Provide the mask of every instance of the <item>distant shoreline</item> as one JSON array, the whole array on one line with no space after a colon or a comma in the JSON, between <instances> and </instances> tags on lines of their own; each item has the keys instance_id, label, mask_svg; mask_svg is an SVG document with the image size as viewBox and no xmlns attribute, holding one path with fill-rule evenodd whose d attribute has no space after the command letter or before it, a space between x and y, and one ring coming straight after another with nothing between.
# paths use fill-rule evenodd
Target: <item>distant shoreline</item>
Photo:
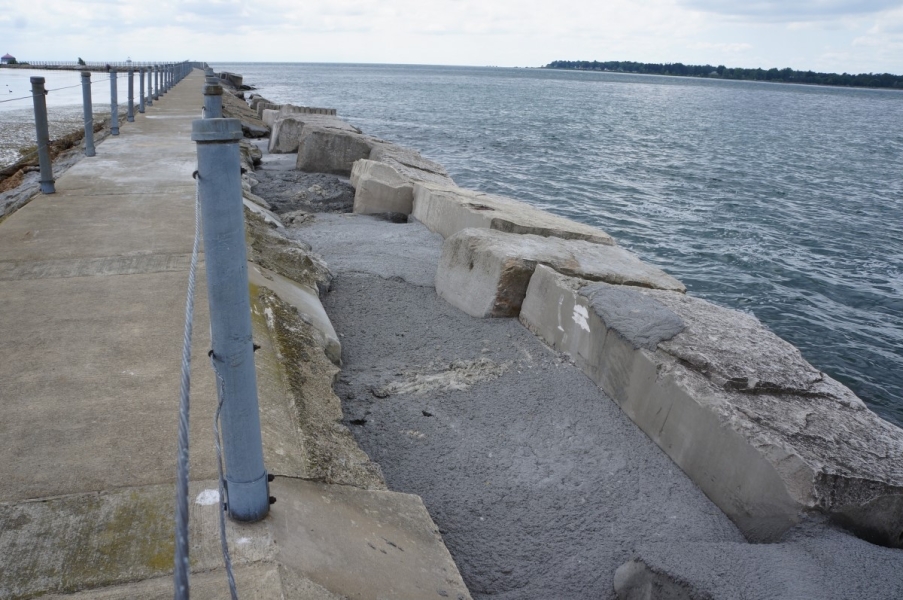
<instances>
[{"instance_id":1,"label":"distant shoreline","mask_svg":"<svg viewBox=\"0 0 903 600\"><path fill-rule=\"evenodd\" d=\"M627 61L562 61L558 60L540 67L544 69L570 70L625 73L742 81L751 81L861 88L903 90L903 76L886 73L882 74L873 73L853 74L820 73L812 71L799 71L788 68L782 69L764 69L728 68L722 65L685 65L681 63L642 63Z\"/></svg>"}]
</instances>

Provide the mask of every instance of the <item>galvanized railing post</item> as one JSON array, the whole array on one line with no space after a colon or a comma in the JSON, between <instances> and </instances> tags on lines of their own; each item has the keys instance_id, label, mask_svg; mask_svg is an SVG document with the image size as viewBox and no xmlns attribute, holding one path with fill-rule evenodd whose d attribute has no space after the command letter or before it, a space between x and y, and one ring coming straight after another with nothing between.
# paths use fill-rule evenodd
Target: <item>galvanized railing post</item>
<instances>
[{"instance_id":1,"label":"galvanized railing post","mask_svg":"<svg viewBox=\"0 0 903 600\"><path fill-rule=\"evenodd\" d=\"M153 67L151 64L147 69L147 83L148 87L147 91L148 93L146 101L147 106L153 106Z\"/></svg>"},{"instance_id":2,"label":"galvanized railing post","mask_svg":"<svg viewBox=\"0 0 903 600\"><path fill-rule=\"evenodd\" d=\"M117 74L114 67L110 71L111 93L111 132L113 136L119 136L118 98Z\"/></svg>"},{"instance_id":3,"label":"galvanized railing post","mask_svg":"<svg viewBox=\"0 0 903 600\"><path fill-rule=\"evenodd\" d=\"M93 110L91 88L91 75L90 71L82 71L81 76L83 99L83 110L85 134L84 136L85 142L85 156L90 157L95 156L96 152L94 142L93 119Z\"/></svg>"},{"instance_id":4,"label":"galvanized railing post","mask_svg":"<svg viewBox=\"0 0 903 600\"><path fill-rule=\"evenodd\" d=\"M269 510L269 485L263 459L252 334L239 151L242 130L239 119L199 119L192 122L192 138L197 144L198 170L198 188L201 210L212 342L212 355L223 399L221 426L225 464L226 505L230 518L241 521L256 521L265 517Z\"/></svg>"},{"instance_id":5,"label":"galvanized railing post","mask_svg":"<svg viewBox=\"0 0 903 600\"><path fill-rule=\"evenodd\" d=\"M55 190L49 146L49 131L46 104L45 77L31 77L34 110L40 174L40 186L43 194L54 194Z\"/></svg>"},{"instance_id":6,"label":"galvanized railing post","mask_svg":"<svg viewBox=\"0 0 903 600\"><path fill-rule=\"evenodd\" d=\"M222 100L223 88L219 85L206 83L204 89L204 112L205 118L222 118Z\"/></svg>"},{"instance_id":7,"label":"galvanized railing post","mask_svg":"<svg viewBox=\"0 0 903 600\"><path fill-rule=\"evenodd\" d=\"M139 68L138 72L139 86L139 103L138 112L142 114L145 113L145 82L144 75L145 71L144 68Z\"/></svg>"},{"instance_id":8,"label":"galvanized railing post","mask_svg":"<svg viewBox=\"0 0 903 600\"><path fill-rule=\"evenodd\" d=\"M134 122L134 80L133 76L134 74L133 70L130 66L128 69L128 96L127 119L128 122Z\"/></svg>"}]
</instances>

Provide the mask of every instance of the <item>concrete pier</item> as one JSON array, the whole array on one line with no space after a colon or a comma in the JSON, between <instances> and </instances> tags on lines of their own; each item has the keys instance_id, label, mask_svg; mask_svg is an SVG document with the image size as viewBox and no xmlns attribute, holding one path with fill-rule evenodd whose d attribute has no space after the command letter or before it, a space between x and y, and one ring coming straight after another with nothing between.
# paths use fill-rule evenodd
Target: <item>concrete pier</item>
<instances>
[{"instance_id":1,"label":"concrete pier","mask_svg":"<svg viewBox=\"0 0 903 600\"><path fill-rule=\"evenodd\" d=\"M121 134L97 145L95 157L83 159L58 179L56 195L37 197L0 223L0 441L0 598L28 598L50 594L97 598L172 597L173 539L180 354L188 269L194 230L196 148L191 139L191 122L200 117L204 76L198 69L132 122L123 124ZM377 598L470 597L419 497L389 492L377 477L355 486L309 481L313 460L285 383L287 376L261 309L259 295L252 295L257 364L266 462L276 477L269 488L278 501L264 521L249 525L227 523L240 598ZM219 502L211 425L216 404L213 377L206 355L210 345L205 280L200 276L194 316L190 483L192 598L222 598L228 596L217 525ZM337 461L357 465L367 457L351 459L332 448Z\"/></svg>"}]
</instances>

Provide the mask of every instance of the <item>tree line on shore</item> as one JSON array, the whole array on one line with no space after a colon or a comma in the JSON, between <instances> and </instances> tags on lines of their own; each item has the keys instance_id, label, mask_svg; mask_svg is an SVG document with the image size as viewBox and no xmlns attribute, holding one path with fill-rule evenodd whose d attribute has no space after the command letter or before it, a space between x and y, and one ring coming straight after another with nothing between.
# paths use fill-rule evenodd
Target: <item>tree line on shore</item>
<instances>
[{"instance_id":1,"label":"tree line on shore","mask_svg":"<svg viewBox=\"0 0 903 600\"><path fill-rule=\"evenodd\" d=\"M644 63L629 61L573 61L555 60L542 68L604 71L679 76L715 78L737 80L761 81L840 86L903 89L903 76L886 73L881 74L875 73L850 74L822 73L811 71L800 71L789 68L780 69L774 68L768 69L728 68L723 65L687 65L680 63Z\"/></svg>"}]
</instances>

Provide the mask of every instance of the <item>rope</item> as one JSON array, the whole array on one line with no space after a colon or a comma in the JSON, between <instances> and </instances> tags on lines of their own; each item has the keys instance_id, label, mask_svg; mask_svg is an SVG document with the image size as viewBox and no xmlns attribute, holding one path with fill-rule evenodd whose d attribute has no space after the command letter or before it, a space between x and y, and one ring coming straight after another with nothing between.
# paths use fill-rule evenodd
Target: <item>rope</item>
<instances>
[{"instance_id":1,"label":"rope","mask_svg":"<svg viewBox=\"0 0 903 600\"><path fill-rule=\"evenodd\" d=\"M219 480L219 496L222 502L226 497L225 493L224 474L222 457L221 438L219 427L221 412L225 397L225 385L217 366L215 355L211 350L210 357L212 366L218 382L218 404L214 419L213 428ZM219 516L221 547L232 600L238 600L237 588L235 583L226 533L225 516L225 503L219 511Z\"/></svg>"},{"instance_id":2,"label":"rope","mask_svg":"<svg viewBox=\"0 0 903 600\"><path fill-rule=\"evenodd\" d=\"M189 470L189 427L190 405L191 347L195 289L200 239L200 202L198 189L196 185L195 214L195 232L190 267L186 303L182 355L178 444L178 469L176 491L176 543L174 580L176 600L187 600L189 596L189 532L188 528L189 514L188 498Z\"/></svg>"}]
</instances>

